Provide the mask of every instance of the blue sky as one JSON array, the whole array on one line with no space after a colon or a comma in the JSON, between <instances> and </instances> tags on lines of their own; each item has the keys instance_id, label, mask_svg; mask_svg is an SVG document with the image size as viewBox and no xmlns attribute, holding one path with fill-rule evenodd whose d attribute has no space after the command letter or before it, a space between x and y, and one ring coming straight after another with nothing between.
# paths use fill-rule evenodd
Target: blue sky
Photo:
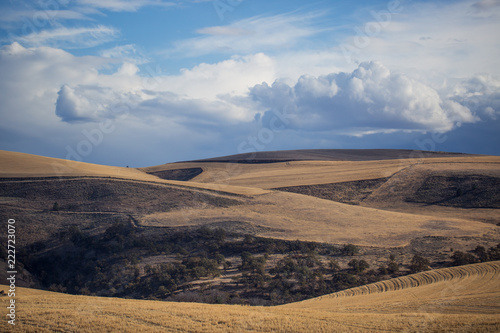
<instances>
[{"instance_id":1,"label":"blue sky","mask_svg":"<svg viewBox=\"0 0 500 333\"><path fill-rule=\"evenodd\" d=\"M437 150L500 155L500 0L426 1L322 1L198 0L171 1L149 0L11 0L0 3L0 149L113 165L146 166L177 161L263 150L322 148L398 148Z\"/></svg>"}]
</instances>

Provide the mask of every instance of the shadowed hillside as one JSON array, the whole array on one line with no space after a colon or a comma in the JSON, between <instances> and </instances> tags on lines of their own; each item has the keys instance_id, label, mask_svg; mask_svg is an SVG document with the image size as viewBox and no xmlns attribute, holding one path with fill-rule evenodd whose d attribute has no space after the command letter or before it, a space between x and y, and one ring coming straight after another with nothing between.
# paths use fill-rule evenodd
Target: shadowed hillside
<instances>
[{"instance_id":1,"label":"shadowed hillside","mask_svg":"<svg viewBox=\"0 0 500 333\"><path fill-rule=\"evenodd\" d=\"M163 179L170 180L187 181L192 179L202 173L204 171L200 168L188 168L186 169L182 169L166 170L154 172L148 172L148 173Z\"/></svg>"},{"instance_id":2,"label":"shadowed hillside","mask_svg":"<svg viewBox=\"0 0 500 333\"><path fill-rule=\"evenodd\" d=\"M359 161L382 160L398 159L419 158L448 157L466 156L466 154L441 152L389 149L312 149L308 150L298 150L280 151L262 152L248 153L191 161L192 162L215 162L238 163L248 163L252 164L265 163L271 163L295 161L305 161L309 160L320 161Z\"/></svg>"}]
</instances>

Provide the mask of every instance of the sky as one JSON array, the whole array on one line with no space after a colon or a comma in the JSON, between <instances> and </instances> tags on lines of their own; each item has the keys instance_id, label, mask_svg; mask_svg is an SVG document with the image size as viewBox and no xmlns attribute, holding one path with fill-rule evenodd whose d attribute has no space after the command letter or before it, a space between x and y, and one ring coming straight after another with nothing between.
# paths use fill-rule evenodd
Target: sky
<instances>
[{"instance_id":1,"label":"sky","mask_svg":"<svg viewBox=\"0 0 500 333\"><path fill-rule=\"evenodd\" d=\"M420 1L343 1L183 0L4 0L0 5L0 149L107 165L139 167L248 152L299 149L396 148L500 155L500 0Z\"/></svg>"}]
</instances>

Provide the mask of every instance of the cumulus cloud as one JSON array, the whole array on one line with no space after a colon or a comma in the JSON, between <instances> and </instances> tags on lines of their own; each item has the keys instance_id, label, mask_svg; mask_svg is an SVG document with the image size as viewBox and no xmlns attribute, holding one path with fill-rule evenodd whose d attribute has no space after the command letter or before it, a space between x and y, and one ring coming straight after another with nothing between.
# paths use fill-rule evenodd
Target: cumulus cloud
<instances>
[{"instance_id":1,"label":"cumulus cloud","mask_svg":"<svg viewBox=\"0 0 500 333\"><path fill-rule=\"evenodd\" d=\"M287 113L290 120L290 128L313 131L338 131L348 134L363 134L378 132L388 132L396 130L427 131L450 131L456 122L465 123L476 122L478 119L467 106L463 105L457 100L443 100L437 91L426 85L409 77L402 73L392 72L379 62L368 62L362 64L350 74L345 72L317 77L302 76L293 87L277 79L270 87L267 83L254 86L251 90L251 97L265 108L282 110Z\"/></svg>"},{"instance_id":2,"label":"cumulus cloud","mask_svg":"<svg viewBox=\"0 0 500 333\"><path fill-rule=\"evenodd\" d=\"M17 43L0 48L0 68L4 77L2 96L6 112L20 108L33 115L21 117L27 119L38 119L42 114L56 116L64 122L73 124L99 121L103 119L116 118L124 107L130 115L144 118L151 117L175 120L178 124L192 122L189 117L210 123L226 124L253 120L256 110L247 105L248 101L245 97L249 87L264 81L275 80L274 60L263 54L235 57L213 64L204 63L189 69L185 69L178 75L152 75L147 72L142 74L136 64L124 61L114 72L105 74L101 70L117 63L118 58L88 57L76 57L63 50L46 47L26 48ZM119 49L105 54L111 56L121 53ZM12 111L12 115L21 113Z\"/></svg>"},{"instance_id":3,"label":"cumulus cloud","mask_svg":"<svg viewBox=\"0 0 500 333\"><path fill-rule=\"evenodd\" d=\"M77 123L96 122L105 119L115 118L125 113L129 113L131 108L137 104L138 97L134 99L130 94L114 92L109 88L105 87L77 85L75 88L65 84L61 88L58 93L58 97L56 103L55 114L65 122L72 123Z\"/></svg>"},{"instance_id":4,"label":"cumulus cloud","mask_svg":"<svg viewBox=\"0 0 500 333\"><path fill-rule=\"evenodd\" d=\"M398 132L449 131L457 122L471 124L479 120L498 119L500 84L498 79L490 75L479 75L460 81L446 91L436 90L419 81L376 62L364 63L354 70L322 75L303 75L298 80L277 79L277 64L274 58L262 53L245 56L237 56L215 63L204 63L182 71L177 75L150 75L140 71L136 64L115 58L75 56L63 50L47 47L26 48L17 43L0 48L0 69L3 79L0 83L0 99L2 103L2 131L16 132L9 137L25 141L34 137L33 142L44 142L64 158L66 145L74 146L82 139L81 129L94 128L102 121L112 119L117 131L105 138L107 148L95 153L104 162L109 161L109 150L116 152L114 158L125 161L126 151L132 151L141 157L177 154L173 159L184 158L179 149L188 153L190 158L236 152L239 143L259 134L262 124L269 125L272 110L286 111L284 117L288 130L275 133L273 142L265 145L265 149L336 147L334 142L355 142L357 147L376 147L381 140L394 140ZM5 144L1 147L7 150L17 146ZM344 134L359 136L350 141ZM151 158L142 165L153 163ZM361 138L371 133L370 139ZM167 145L175 140L176 146Z\"/></svg>"},{"instance_id":5,"label":"cumulus cloud","mask_svg":"<svg viewBox=\"0 0 500 333\"><path fill-rule=\"evenodd\" d=\"M487 74L479 75L461 81L454 86L453 91L448 97L451 101L475 111L480 118L484 120L492 119L495 120L500 116L500 78Z\"/></svg>"},{"instance_id":6,"label":"cumulus cloud","mask_svg":"<svg viewBox=\"0 0 500 333\"><path fill-rule=\"evenodd\" d=\"M261 82L275 79L276 65L274 60L270 57L262 53L243 56L234 56L228 59L215 63L202 63L190 69L182 69L180 75L166 76L161 76L157 77L158 83L156 90L161 91L170 91L180 95L209 100L219 99L224 96L246 95L250 87Z\"/></svg>"},{"instance_id":7,"label":"cumulus cloud","mask_svg":"<svg viewBox=\"0 0 500 333\"><path fill-rule=\"evenodd\" d=\"M76 93L74 89L66 85L64 85L58 93L58 98L56 104L56 114L64 121L70 122L87 121L91 121L96 119L96 114L95 103L91 103L91 101L83 96Z\"/></svg>"}]
</instances>

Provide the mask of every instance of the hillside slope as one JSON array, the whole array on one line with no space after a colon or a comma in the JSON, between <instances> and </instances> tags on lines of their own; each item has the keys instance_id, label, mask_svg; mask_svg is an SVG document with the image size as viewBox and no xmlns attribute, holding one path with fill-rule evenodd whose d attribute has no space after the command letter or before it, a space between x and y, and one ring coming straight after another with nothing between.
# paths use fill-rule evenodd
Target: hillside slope
<instances>
[{"instance_id":1,"label":"hillside slope","mask_svg":"<svg viewBox=\"0 0 500 333\"><path fill-rule=\"evenodd\" d=\"M303 195L276 191L271 193L253 198L243 205L224 207L215 207L191 208L187 210L176 210L145 215L140 220L142 225L154 227L194 226L215 223L244 222L264 228L258 233L259 236L293 240L297 239L336 244L352 243L357 245L387 247L399 247L408 245L412 239L424 236L470 237L480 237L484 235L495 237L498 233L498 227L490 224L458 218L439 218L429 215L418 215L387 211L365 207L348 205Z\"/></svg>"},{"instance_id":2,"label":"hillside slope","mask_svg":"<svg viewBox=\"0 0 500 333\"><path fill-rule=\"evenodd\" d=\"M131 300L68 295L23 288L18 288L17 298L16 329L20 332L37 332L70 331L79 326L79 332L94 332L98 326L100 331L143 332L177 331L204 332L329 332L344 331L357 332L390 331L491 332L500 330L500 262L492 262L419 273L414 275L306 301L275 307L252 307L233 305L214 305ZM6 306L9 297L0 297L1 307ZM0 329L6 331L8 325L4 319L0 324Z\"/></svg>"},{"instance_id":3,"label":"hillside slope","mask_svg":"<svg viewBox=\"0 0 500 333\"><path fill-rule=\"evenodd\" d=\"M303 308L327 311L358 311L378 313L398 313L427 312L500 314L500 262L496 261L434 270L414 274L350 289L317 298L281 306L287 308Z\"/></svg>"},{"instance_id":4,"label":"hillside slope","mask_svg":"<svg viewBox=\"0 0 500 333\"><path fill-rule=\"evenodd\" d=\"M308 149L306 150L265 151L263 151L211 158L193 161L191 162L221 162L253 164L282 162L291 161L306 161L310 160L319 161L360 161L381 160L402 159L423 158L468 156L466 154L428 151L424 151L397 149Z\"/></svg>"},{"instance_id":5,"label":"hillside slope","mask_svg":"<svg viewBox=\"0 0 500 333\"><path fill-rule=\"evenodd\" d=\"M5 214L26 214L27 228L31 228L23 241L29 241L28 234L35 236L57 231L58 226L69 220L80 223L77 217L89 219L84 213L98 214L104 212L125 217L131 213L142 226L157 227L192 226L219 223L249 223L260 229L260 236L325 242L338 244L349 243L360 245L390 247L408 245L413 238L425 236L473 237L496 236L498 227L482 223L495 219L496 209L481 213L486 216L482 219L456 214L436 216L426 207L416 213L393 207L404 201L405 195L399 193L413 187L416 179L421 179L421 172L407 172L424 168L460 168L464 165L495 176L500 172L498 167L500 158L487 156L437 157L423 160L339 161L306 161L258 164L218 163L201 163L198 167L204 171L191 181L164 180L136 169L110 167L10 152L0 151L2 192L0 198L0 207ZM338 183L349 180L359 182L382 177L389 178L358 207L304 195L267 190L279 186L291 186L299 184ZM173 164L149 168L148 172L168 171L185 163ZM42 215L47 218L41 224L49 226L46 231L32 230L37 224L28 221L39 221ZM61 206L57 215L50 211L54 201ZM63 165L68 168L60 175L54 165ZM239 205L216 204L237 199ZM382 153L361 151L368 156ZM250 196L235 198L231 194Z\"/></svg>"},{"instance_id":6,"label":"hillside slope","mask_svg":"<svg viewBox=\"0 0 500 333\"><path fill-rule=\"evenodd\" d=\"M114 167L60 159L6 151L0 151L0 178L22 180L28 178L50 178L79 177L108 177L138 181L154 182L183 187L205 189L243 195L256 195L269 192L261 189L224 185L226 184L201 184L194 182L168 181L133 168Z\"/></svg>"}]
</instances>

